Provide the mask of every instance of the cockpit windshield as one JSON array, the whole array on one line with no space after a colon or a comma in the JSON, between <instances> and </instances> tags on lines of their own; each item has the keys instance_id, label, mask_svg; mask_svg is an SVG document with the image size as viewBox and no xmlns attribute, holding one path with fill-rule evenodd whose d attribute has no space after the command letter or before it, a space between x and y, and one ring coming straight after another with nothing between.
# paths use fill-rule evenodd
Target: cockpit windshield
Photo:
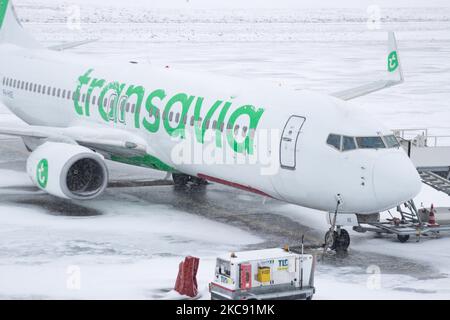
<instances>
[{"instance_id":1,"label":"cockpit windshield","mask_svg":"<svg viewBox=\"0 0 450 320\"><path fill-rule=\"evenodd\" d=\"M390 148L399 147L400 145L395 135L387 135L389 136L384 136L384 139L386 143L388 148Z\"/></svg>"},{"instance_id":2,"label":"cockpit windshield","mask_svg":"<svg viewBox=\"0 0 450 320\"><path fill-rule=\"evenodd\" d=\"M392 148L396 148L401 147L395 135L379 136L360 137L344 136L336 134L330 134L327 139L327 144L340 151L348 151L358 149L377 149Z\"/></svg>"},{"instance_id":3,"label":"cockpit windshield","mask_svg":"<svg viewBox=\"0 0 450 320\"><path fill-rule=\"evenodd\" d=\"M384 148L386 147L382 138L378 136L374 136L376 137L357 137L356 139L358 147L362 149L377 149Z\"/></svg>"}]
</instances>

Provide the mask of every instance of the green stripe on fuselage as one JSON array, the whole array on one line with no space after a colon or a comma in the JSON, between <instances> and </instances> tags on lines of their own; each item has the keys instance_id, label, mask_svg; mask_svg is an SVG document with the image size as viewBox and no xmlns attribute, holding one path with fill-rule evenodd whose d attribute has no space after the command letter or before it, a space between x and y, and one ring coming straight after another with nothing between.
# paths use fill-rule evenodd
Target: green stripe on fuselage
<instances>
[{"instance_id":1,"label":"green stripe on fuselage","mask_svg":"<svg viewBox=\"0 0 450 320\"><path fill-rule=\"evenodd\" d=\"M171 172L175 172L176 170L170 166L163 162L157 158L150 155L130 157L118 156L111 156L112 161L123 163L131 165L143 167L150 168L162 171Z\"/></svg>"},{"instance_id":2,"label":"green stripe on fuselage","mask_svg":"<svg viewBox=\"0 0 450 320\"><path fill-rule=\"evenodd\" d=\"M9 0L0 0L0 31L3 25L4 19L5 18Z\"/></svg>"}]
</instances>

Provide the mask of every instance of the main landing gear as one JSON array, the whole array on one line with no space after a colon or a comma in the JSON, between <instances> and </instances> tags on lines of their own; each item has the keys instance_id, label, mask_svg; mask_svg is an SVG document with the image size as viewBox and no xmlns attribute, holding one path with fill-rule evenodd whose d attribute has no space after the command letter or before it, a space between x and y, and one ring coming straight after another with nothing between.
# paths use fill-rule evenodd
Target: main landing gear
<instances>
[{"instance_id":1,"label":"main landing gear","mask_svg":"<svg viewBox=\"0 0 450 320\"><path fill-rule=\"evenodd\" d=\"M208 184L206 180L197 177L184 174L180 173L173 173L172 176L173 181L175 186L179 187L186 186L189 184L191 184L195 186L201 186L206 185Z\"/></svg>"}]
</instances>

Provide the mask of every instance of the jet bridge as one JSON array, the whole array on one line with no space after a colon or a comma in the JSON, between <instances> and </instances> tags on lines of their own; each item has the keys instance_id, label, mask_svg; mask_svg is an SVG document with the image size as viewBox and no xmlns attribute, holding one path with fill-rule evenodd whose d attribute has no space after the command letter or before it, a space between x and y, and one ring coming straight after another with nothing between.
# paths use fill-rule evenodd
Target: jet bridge
<instances>
[{"instance_id":1,"label":"jet bridge","mask_svg":"<svg viewBox=\"0 0 450 320\"><path fill-rule=\"evenodd\" d=\"M439 191L443 192L450 196L450 135L430 135L430 129L399 129L393 131L415 165L424 183Z\"/></svg>"}]
</instances>

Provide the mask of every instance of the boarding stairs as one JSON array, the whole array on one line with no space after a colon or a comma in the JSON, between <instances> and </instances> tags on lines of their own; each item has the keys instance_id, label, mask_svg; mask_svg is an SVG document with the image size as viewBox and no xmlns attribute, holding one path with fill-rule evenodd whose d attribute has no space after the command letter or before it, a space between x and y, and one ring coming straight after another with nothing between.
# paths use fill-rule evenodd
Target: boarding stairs
<instances>
[{"instance_id":1,"label":"boarding stairs","mask_svg":"<svg viewBox=\"0 0 450 320\"><path fill-rule=\"evenodd\" d=\"M416 167L423 182L433 188L450 196L450 135L430 135L430 129L396 129L394 132Z\"/></svg>"},{"instance_id":2,"label":"boarding stairs","mask_svg":"<svg viewBox=\"0 0 450 320\"><path fill-rule=\"evenodd\" d=\"M419 171L420 176L423 182L424 183L432 187L437 190L445 193L450 196L450 180L439 175L431 171L423 171L421 172Z\"/></svg>"}]
</instances>

